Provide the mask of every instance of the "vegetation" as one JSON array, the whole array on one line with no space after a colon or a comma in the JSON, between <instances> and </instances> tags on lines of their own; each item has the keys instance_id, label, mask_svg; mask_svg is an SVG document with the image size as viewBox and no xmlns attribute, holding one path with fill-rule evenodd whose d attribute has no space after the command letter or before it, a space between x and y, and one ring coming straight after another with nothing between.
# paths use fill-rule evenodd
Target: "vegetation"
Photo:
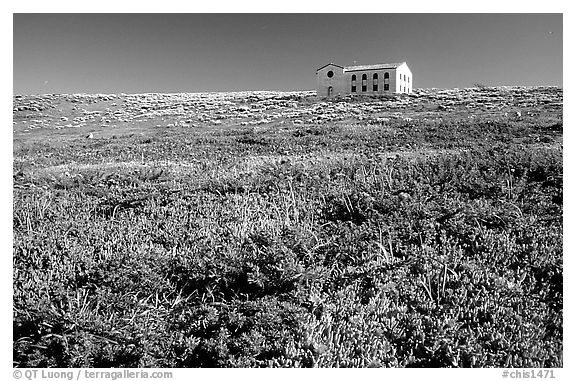
<instances>
[{"instance_id":1,"label":"vegetation","mask_svg":"<svg viewBox=\"0 0 576 381\"><path fill-rule=\"evenodd\" d=\"M221 127L171 125L157 117L136 127L120 124L113 128L90 125L53 136L40 129L22 134L18 128L28 110L15 111L13 250L13 361L17 367L562 367L563 330L562 189L562 110L533 106L519 116L473 109L460 113L422 106L431 99L402 98L409 105L376 113L369 108L383 104L381 99L324 102L327 108L344 104L367 109L360 114L300 123L283 117L257 127L224 122ZM535 89L517 100L524 103L536 94L552 93L561 98L561 89ZM314 107L312 97L290 97L304 107ZM411 117L381 119L395 111ZM267 99L244 99L242 104L256 105ZM494 88L481 88L475 93L490 96ZM37 118L54 120L50 108ZM94 139L86 139L87 131L94 131Z\"/></svg>"}]
</instances>

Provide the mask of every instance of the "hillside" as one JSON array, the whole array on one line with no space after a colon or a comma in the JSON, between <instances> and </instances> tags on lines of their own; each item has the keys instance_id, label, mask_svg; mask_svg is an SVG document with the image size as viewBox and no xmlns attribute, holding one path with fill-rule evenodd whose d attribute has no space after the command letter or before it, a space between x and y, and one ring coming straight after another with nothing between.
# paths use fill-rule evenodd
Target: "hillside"
<instances>
[{"instance_id":1,"label":"hillside","mask_svg":"<svg viewBox=\"0 0 576 381\"><path fill-rule=\"evenodd\" d=\"M398 97L317 99L314 92L254 92L186 94L93 94L13 96L13 203L14 365L20 367L370 367L562 367L563 331L562 167L563 89L548 87L504 87L443 90L421 89Z\"/></svg>"}]
</instances>

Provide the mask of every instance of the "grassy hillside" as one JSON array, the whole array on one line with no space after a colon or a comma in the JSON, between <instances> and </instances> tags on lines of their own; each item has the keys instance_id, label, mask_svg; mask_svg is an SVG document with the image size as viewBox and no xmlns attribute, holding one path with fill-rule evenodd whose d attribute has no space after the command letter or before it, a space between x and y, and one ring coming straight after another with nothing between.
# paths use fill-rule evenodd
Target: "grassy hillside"
<instances>
[{"instance_id":1,"label":"grassy hillside","mask_svg":"<svg viewBox=\"0 0 576 381\"><path fill-rule=\"evenodd\" d=\"M418 90L411 96L317 100L312 92L259 92L203 94L77 95L14 96L13 252L13 361L17 367L492 367L559 367L563 366L562 153L562 89L552 88L484 88L455 90Z\"/></svg>"}]
</instances>

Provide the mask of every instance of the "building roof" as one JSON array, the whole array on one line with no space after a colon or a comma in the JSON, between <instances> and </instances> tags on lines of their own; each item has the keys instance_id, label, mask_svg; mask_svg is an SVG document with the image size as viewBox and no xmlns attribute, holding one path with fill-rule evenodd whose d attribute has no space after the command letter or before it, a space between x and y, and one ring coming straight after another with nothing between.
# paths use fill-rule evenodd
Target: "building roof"
<instances>
[{"instance_id":1,"label":"building roof","mask_svg":"<svg viewBox=\"0 0 576 381\"><path fill-rule=\"evenodd\" d=\"M403 64L405 64L405 62L401 62L399 63L385 63L369 65L364 65L352 66L344 67L344 71L348 72L349 71L363 71L372 70L391 69L395 69L402 65Z\"/></svg>"},{"instance_id":2,"label":"building roof","mask_svg":"<svg viewBox=\"0 0 576 381\"><path fill-rule=\"evenodd\" d=\"M328 66L334 66L344 69L344 67L333 63L328 63L330 64L327 64L317 69L316 71L318 71Z\"/></svg>"}]
</instances>

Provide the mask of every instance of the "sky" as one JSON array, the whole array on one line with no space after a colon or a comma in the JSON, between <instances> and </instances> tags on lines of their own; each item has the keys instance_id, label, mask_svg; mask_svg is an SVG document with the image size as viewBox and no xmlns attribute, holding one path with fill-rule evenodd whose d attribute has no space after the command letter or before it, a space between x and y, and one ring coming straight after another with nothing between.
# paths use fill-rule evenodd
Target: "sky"
<instances>
[{"instance_id":1,"label":"sky","mask_svg":"<svg viewBox=\"0 0 576 381\"><path fill-rule=\"evenodd\" d=\"M393 14L389 13L289 14L90 14L43 14L17 13L13 16L13 94L75 93L209 92L214 91L269 90L315 90L317 68L332 62L343 66L406 61L413 74L414 88L441 88L470 87L478 83L490 86L511 85L543 85L562 86L563 33L563 14Z\"/></svg>"}]
</instances>

